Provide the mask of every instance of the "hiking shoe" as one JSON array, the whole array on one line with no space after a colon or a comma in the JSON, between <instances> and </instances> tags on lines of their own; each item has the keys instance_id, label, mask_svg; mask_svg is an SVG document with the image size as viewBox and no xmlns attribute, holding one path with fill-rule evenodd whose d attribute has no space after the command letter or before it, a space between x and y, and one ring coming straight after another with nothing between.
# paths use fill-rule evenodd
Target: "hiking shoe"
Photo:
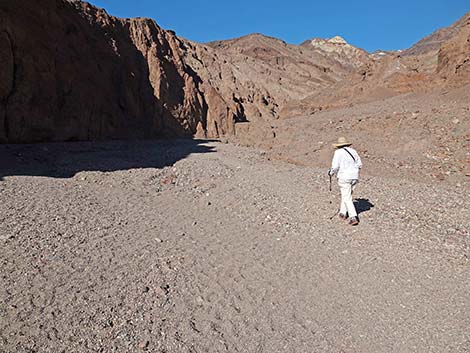
<instances>
[{"instance_id":1,"label":"hiking shoe","mask_svg":"<svg viewBox=\"0 0 470 353\"><path fill-rule=\"evenodd\" d=\"M359 224L359 220L357 216L355 217L351 217L349 220L349 224L353 226L355 226Z\"/></svg>"},{"instance_id":2,"label":"hiking shoe","mask_svg":"<svg viewBox=\"0 0 470 353\"><path fill-rule=\"evenodd\" d=\"M339 217L340 219L345 221L346 220L348 219L347 215L340 213L339 212Z\"/></svg>"}]
</instances>

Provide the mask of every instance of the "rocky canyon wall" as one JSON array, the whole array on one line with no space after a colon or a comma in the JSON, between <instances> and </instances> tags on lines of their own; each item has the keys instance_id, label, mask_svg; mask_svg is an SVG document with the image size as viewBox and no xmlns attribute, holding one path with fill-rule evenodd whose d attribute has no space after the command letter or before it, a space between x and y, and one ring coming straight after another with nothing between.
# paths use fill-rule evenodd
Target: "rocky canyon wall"
<instances>
[{"instance_id":1,"label":"rocky canyon wall","mask_svg":"<svg viewBox=\"0 0 470 353\"><path fill-rule=\"evenodd\" d=\"M339 36L326 40L316 38L295 46L275 38L254 34L235 39L202 44L177 37L174 32L162 29L151 18L119 19L85 2L74 0L1 0L0 6L0 143L20 143L109 139L139 139L165 137L216 137L262 130L258 135L271 134L272 121L280 118L315 114L319 111L352 104L387 98L399 94L436 87L443 84L462 85L470 81L470 14L466 15L448 28L437 31L406 51L369 53L353 46ZM236 122L247 122L236 127Z\"/></svg>"},{"instance_id":2,"label":"rocky canyon wall","mask_svg":"<svg viewBox=\"0 0 470 353\"><path fill-rule=\"evenodd\" d=\"M59 0L1 0L0 5L0 113L0 142L7 143L132 138L144 138L200 135L214 137L221 133L232 131L237 112L233 105L229 107L217 93L205 86L198 75L182 61L183 42L170 31L163 30L151 19L118 19L84 2Z\"/></svg>"}]
</instances>

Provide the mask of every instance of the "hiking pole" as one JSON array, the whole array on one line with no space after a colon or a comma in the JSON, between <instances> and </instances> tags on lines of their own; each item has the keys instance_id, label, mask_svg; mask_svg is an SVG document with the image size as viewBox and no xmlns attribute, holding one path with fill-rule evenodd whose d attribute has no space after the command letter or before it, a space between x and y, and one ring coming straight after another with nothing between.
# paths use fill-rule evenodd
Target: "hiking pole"
<instances>
[{"instance_id":1,"label":"hiking pole","mask_svg":"<svg viewBox=\"0 0 470 353\"><path fill-rule=\"evenodd\" d=\"M333 215L328 219L331 220L339 213L339 209L337 209Z\"/></svg>"},{"instance_id":2,"label":"hiking pole","mask_svg":"<svg viewBox=\"0 0 470 353\"><path fill-rule=\"evenodd\" d=\"M332 173L330 171L332 170L329 170L328 174L329 176L329 190L331 193L332 189ZM333 215L329 218L330 221L339 213L339 209L337 209ZM331 205L331 200L330 203Z\"/></svg>"}]
</instances>

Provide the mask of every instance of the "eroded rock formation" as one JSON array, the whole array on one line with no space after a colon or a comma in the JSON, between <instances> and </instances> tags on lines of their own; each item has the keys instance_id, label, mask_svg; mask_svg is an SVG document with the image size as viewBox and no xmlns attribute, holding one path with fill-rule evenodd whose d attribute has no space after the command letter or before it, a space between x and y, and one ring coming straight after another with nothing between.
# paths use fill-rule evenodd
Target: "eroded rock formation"
<instances>
[{"instance_id":1,"label":"eroded rock formation","mask_svg":"<svg viewBox=\"0 0 470 353\"><path fill-rule=\"evenodd\" d=\"M2 64L0 71L0 142L14 142L58 141L121 138L148 138L162 136L192 136L199 125L202 134L211 136L232 131L236 110L224 105L223 99L203 85L200 78L183 60L184 43L171 32L162 30L152 19L118 19L108 15L105 11L80 1L46 0L39 2L32 0L5 0L0 3L0 57Z\"/></svg>"},{"instance_id":2,"label":"eroded rock formation","mask_svg":"<svg viewBox=\"0 0 470 353\"><path fill-rule=\"evenodd\" d=\"M470 82L470 13L467 13L459 22L459 30L456 35L446 42L441 46L438 55L438 66L437 71L446 78L462 82Z\"/></svg>"},{"instance_id":3,"label":"eroded rock formation","mask_svg":"<svg viewBox=\"0 0 470 353\"><path fill-rule=\"evenodd\" d=\"M369 101L446 83L457 84L469 82L469 14L451 26L427 37L405 52L382 52L370 54L349 44L339 36L327 40L313 39L296 46L258 33L231 40L201 44L178 38L174 32L163 30L151 19L120 19L84 2L72 0L3 0L0 4L0 138L2 143L186 136L213 137L255 131L269 135L271 122L278 118L313 114L318 111L357 102ZM237 130L236 122L248 123Z\"/></svg>"}]
</instances>

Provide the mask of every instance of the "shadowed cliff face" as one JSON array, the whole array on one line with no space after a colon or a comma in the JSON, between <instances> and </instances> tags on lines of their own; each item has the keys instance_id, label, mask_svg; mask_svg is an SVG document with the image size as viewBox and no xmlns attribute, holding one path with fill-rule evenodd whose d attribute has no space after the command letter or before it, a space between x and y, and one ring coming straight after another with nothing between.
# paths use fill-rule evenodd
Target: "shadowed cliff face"
<instances>
[{"instance_id":1,"label":"shadowed cliff face","mask_svg":"<svg viewBox=\"0 0 470 353\"><path fill-rule=\"evenodd\" d=\"M299 45L292 45L271 37L254 34L231 40L201 44L178 38L172 31L164 31L151 19L120 19L110 16L104 11L84 2L71 0L1 0L0 6L0 143L12 143L109 139L137 139L161 137L214 137L243 134L246 129L260 130L259 134L271 136L272 122L278 118L307 115L353 103L368 102L443 84L465 84L469 80L468 14L450 27L428 37L406 52L370 54L349 44L339 36L328 40L314 39ZM251 123L235 127L235 123L242 121Z\"/></svg>"},{"instance_id":2,"label":"shadowed cliff face","mask_svg":"<svg viewBox=\"0 0 470 353\"><path fill-rule=\"evenodd\" d=\"M0 83L0 141L10 143L125 138L148 138L162 136L191 136L197 131L205 136L208 125L218 125L221 132L229 131L235 117L225 109L224 121L211 121L221 118L214 114L208 116L209 107L202 91L201 80L182 60L180 55L182 43L173 33L162 30L151 19L117 19L86 3L57 0L33 1L3 0L0 5ZM212 135L217 134L211 129Z\"/></svg>"}]
</instances>

